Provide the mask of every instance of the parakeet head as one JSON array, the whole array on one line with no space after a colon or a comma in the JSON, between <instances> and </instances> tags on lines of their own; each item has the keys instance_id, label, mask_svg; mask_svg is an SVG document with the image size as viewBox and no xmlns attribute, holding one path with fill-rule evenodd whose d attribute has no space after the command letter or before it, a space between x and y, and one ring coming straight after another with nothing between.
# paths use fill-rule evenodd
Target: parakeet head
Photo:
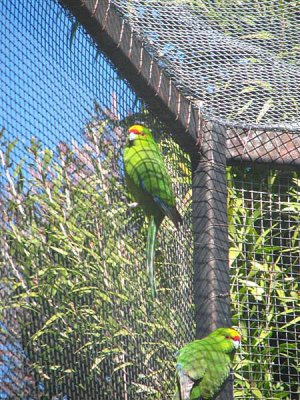
<instances>
[{"instance_id":1,"label":"parakeet head","mask_svg":"<svg viewBox=\"0 0 300 400\"><path fill-rule=\"evenodd\" d=\"M137 124L132 126L128 129L128 138L130 142L132 142L136 139L143 139L147 140L149 139L153 139L152 134L150 129L145 127Z\"/></svg>"},{"instance_id":2,"label":"parakeet head","mask_svg":"<svg viewBox=\"0 0 300 400\"><path fill-rule=\"evenodd\" d=\"M228 344L228 348L232 347L232 345L234 349L238 349L240 346L241 340L241 336L239 332L232 328L218 328L213 332L208 336L210 336L218 339L226 344L227 342Z\"/></svg>"}]
</instances>

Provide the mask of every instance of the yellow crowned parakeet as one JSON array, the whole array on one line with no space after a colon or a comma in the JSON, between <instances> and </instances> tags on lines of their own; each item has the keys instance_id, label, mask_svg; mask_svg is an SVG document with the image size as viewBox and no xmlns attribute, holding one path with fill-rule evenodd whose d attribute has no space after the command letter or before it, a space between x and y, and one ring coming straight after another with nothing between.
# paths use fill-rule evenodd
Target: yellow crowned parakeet
<instances>
[{"instance_id":1,"label":"yellow crowned parakeet","mask_svg":"<svg viewBox=\"0 0 300 400\"><path fill-rule=\"evenodd\" d=\"M176 208L175 197L172 190L171 181L165 166L162 154L152 135L151 130L144 126L138 124L131 126L128 130L128 135L126 145L124 151L124 159L125 179L129 190L135 199L142 208L149 221L147 245L147 271L149 276L153 297L156 293L154 271L154 264L155 244L157 231L162 221L165 216L169 217L177 229L182 221L181 217Z\"/></svg>"},{"instance_id":2,"label":"yellow crowned parakeet","mask_svg":"<svg viewBox=\"0 0 300 400\"><path fill-rule=\"evenodd\" d=\"M229 376L233 358L235 351L240 345L241 337L239 333L232 328L218 328L205 338L188 343L178 351L177 356L176 372L177 390L174 396L173 400L203 400L214 399L219 393L223 385Z\"/></svg>"}]
</instances>

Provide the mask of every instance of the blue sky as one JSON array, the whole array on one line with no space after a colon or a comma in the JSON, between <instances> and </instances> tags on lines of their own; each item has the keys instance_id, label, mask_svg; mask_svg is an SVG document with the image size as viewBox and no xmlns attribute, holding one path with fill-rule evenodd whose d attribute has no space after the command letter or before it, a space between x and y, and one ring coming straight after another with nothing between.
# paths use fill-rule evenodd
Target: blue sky
<instances>
[{"instance_id":1,"label":"blue sky","mask_svg":"<svg viewBox=\"0 0 300 400\"><path fill-rule=\"evenodd\" d=\"M32 135L42 140L45 145L53 149L60 140L70 141L73 137L80 141L81 132L93 113L95 100L104 107L111 107L112 91L118 92L119 116L124 117L131 109L134 103L134 95L123 80L122 82L116 73L103 55L96 56L97 52L90 40L86 37L81 29L77 30L73 43L70 46L70 35L72 24L59 4L52 0L2 0L0 6L1 54L0 87L1 94L0 113L0 123L7 131L6 137L12 138L16 137L26 145ZM22 146L18 145L17 150L21 156L23 152Z\"/></svg>"},{"instance_id":2,"label":"blue sky","mask_svg":"<svg viewBox=\"0 0 300 400\"><path fill-rule=\"evenodd\" d=\"M94 46L89 38L85 36L82 29L78 29L72 44L70 46L70 35L72 23L60 5L53 0L0 0L0 31L1 39L0 48L1 52L0 71L0 130L3 126L6 130L5 139L11 141L17 138L18 142L13 154L13 160L17 162L27 156L23 145L28 145L32 136L36 137L48 148L55 149L60 140L69 143L73 139L81 143L83 129L94 113L94 101L104 107L111 107L113 91L118 94L118 111L121 119L134 110L135 96L125 82L121 80L110 64L103 55L98 55ZM6 365L0 365L0 378L10 380L13 364L6 355L3 359ZM12 339L12 343L1 347L1 352L9 351L9 346L20 346ZM0 399L8 399L7 395L0 388ZM0 182L5 183L0 170Z\"/></svg>"}]
</instances>

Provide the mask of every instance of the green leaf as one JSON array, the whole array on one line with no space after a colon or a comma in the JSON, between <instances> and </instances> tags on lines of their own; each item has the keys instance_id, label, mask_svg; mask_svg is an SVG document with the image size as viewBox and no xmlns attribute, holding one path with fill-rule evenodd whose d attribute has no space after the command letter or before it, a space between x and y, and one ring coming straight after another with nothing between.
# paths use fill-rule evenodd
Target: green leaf
<instances>
[{"instance_id":1,"label":"green leaf","mask_svg":"<svg viewBox=\"0 0 300 400\"><path fill-rule=\"evenodd\" d=\"M68 256L68 251L66 251L60 248L54 246L50 246L51 249L58 253L66 256L67 254Z\"/></svg>"},{"instance_id":2,"label":"green leaf","mask_svg":"<svg viewBox=\"0 0 300 400\"><path fill-rule=\"evenodd\" d=\"M269 40L276 39L276 36L273 34L271 32L262 30L263 31L260 31L253 33L241 36L240 38L243 39L249 39L253 40L254 39L265 40Z\"/></svg>"},{"instance_id":3,"label":"green leaf","mask_svg":"<svg viewBox=\"0 0 300 400\"><path fill-rule=\"evenodd\" d=\"M135 364L132 362L125 362L121 364L114 368L114 372L115 372L121 369L126 369L126 367L132 366Z\"/></svg>"},{"instance_id":4,"label":"green leaf","mask_svg":"<svg viewBox=\"0 0 300 400\"><path fill-rule=\"evenodd\" d=\"M242 114L252 105L253 101L253 99L251 99L246 103L237 111L237 115L241 115Z\"/></svg>"},{"instance_id":5,"label":"green leaf","mask_svg":"<svg viewBox=\"0 0 300 400\"><path fill-rule=\"evenodd\" d=\"M264 399L264 397L261 391L257 388L253 388L252 390L251 388L251 391L255 397L255 398L260 399Z\"/></svg>"},{"instance_id":6,"label":"green leaf","mask_svg":"<svg viewBox=\"0 0 300 400\"><path fill-rule=\"evenodd\" d=\"M5 132L5 128L3 126L2 129L0 131L0 138L1 140Z\"/></svg>"},{"instance_id":7,"label":"green leaf","mask_svg":"<svg viewBox=\"0 0 300 400\"><path fill-rule=\"evenodd\" d=\"M80 25L81 24L77 21L73 23L71 28L70 37L70 47L71 49L75 36L75 35Z\"/></svg>"},{"instance_id":8,"label":"green leaf","mask_svg":"<svg viewBox=\"0 0 300 400\"><path fill-rule=\"evenodd\" d=\"M274 102L272 98L269 98L264 104L256 119L256 122L259 123L264 117L271 108L273 108L274 104Z\"/></svg>"},{"instance_id":9,"label":"green leaf","mask_svg":"<svg viewBox=\"0 0 300 400\"><path fill-rule=\"evenodd\" d=\"M300 323L300 316L297 317L291 321L284 325L279 328L279 330L283 330L292 325L296 325L299 321Z\"/></svg>"},{"instance_id":10,"label":"green leaf","mask_svg":"<svg viewBox=\"0 0 300 400\"><path fill-rule=\"evenodd\" d=\"M8 168L11 164L11 162L10 157L11 153L15 147L18 142L18 140L16 139L13 141L8 143L5 154L5 159L6 165Z\"/></svg>"},{"instance_id":11,"label":"green leaf","mask_svg":"<svg viewBox=\"0 0 300 400\"><path fill-rule=\"evenodd\" d=\"M33 334L31 339L34 341L35 341L41 336L45 333L46 328L48 327L56 321L64 316L64 314L60 312L59 312L55 314L47 320L43 327L34 334Z\"/></svg>"}]
</instances>

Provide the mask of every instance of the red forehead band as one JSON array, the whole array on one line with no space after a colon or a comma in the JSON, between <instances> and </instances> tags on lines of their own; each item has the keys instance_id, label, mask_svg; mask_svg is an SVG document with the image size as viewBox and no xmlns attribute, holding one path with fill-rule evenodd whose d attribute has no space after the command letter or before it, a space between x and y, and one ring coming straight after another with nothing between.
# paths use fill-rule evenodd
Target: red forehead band
<instances>
[{"instance_id":1,"label":"red forehead band","mask_svg":"<svg viewBox=\"0 0 300 400\"><path fill-rule=\"evenodd\" d=\"M232 338L234 339L232 340L236 341L240 341L241 340L240 336L236 336Z\"/></svg>"},{"instance_id":2,"label":"red forehead band","mask_svg":"<svg viewBox=\"0 0 300 400\"><path fill-rule=\"evenodd\" d=\"M130 129L129 128L128 133L133 133L139 135L144 135L144 133L137 129Z\"/></svg>"}]
</instances>

